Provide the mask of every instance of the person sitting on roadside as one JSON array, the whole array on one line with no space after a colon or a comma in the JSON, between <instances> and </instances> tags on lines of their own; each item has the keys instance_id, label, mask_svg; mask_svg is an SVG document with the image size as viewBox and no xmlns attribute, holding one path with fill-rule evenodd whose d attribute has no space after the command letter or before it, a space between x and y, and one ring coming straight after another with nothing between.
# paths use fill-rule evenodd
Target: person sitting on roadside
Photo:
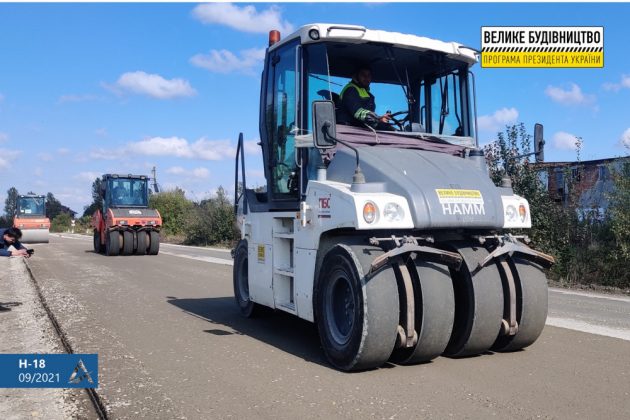
<instances>
[{"instance_id":1,"label":"person sitting on roadside","mask_svg":"<svg viewBox=\"0 0 630 420\"><path fill-rule=\"evenodd\" d=\"M21 256L27 258L31 257L27 250L19 241L22 237L22 233L20 229L13 227L7 228L0 229L0 256Z\"/></svg>"}]
</instances>

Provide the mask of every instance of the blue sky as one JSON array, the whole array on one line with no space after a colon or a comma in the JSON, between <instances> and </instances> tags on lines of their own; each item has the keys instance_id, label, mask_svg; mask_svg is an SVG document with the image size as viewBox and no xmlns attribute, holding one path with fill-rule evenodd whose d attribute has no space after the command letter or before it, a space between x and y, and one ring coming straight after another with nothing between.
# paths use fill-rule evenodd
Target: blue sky
<instances>
[{"instance_id":1,"label":"blue sky","mask_svg":"<svg viewBox=\"0 0 630 420\"><path fill-rule=\"evenodd\" d=\"M539 3L521 4L324 3L234 4L0 4L0 203L3 207L7 189L13 185L21 192L51 193L80 214L91 201L91 182L103 173L126 173L147 174L156 165L160 184L165 188L182 187L194 201L211 196L219 185L232 191L235 143L240 130L247 141L249 183L263 185L262 163L255 144L258 139L258 101L262 61L269 28L282 28L283 35L304 24L316 22L345 23L430 37L480 48L480 26L604 26L605 68L595 69L485 69L475 66L480 140L485 143L507 124L523 122L531 132L536 121L545 124L546 161L574 160L573 135L583 138L582 160L628 155L630 148L630 73L628 22L630 4Z\"/></svg>"}]
</instances>

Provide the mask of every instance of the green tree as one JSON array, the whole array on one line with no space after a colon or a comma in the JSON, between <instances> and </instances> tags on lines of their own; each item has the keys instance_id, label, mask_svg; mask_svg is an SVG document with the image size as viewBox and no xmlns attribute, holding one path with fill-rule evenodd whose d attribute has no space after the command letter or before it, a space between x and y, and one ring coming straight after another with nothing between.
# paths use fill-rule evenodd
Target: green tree
<instances>
[{"instance_id":1,"label":"green tree","mask_svg":"<svg viewBox=\"0 0 630 420\"><path fill-rule=\"evenodd\" d=\"M58 215L62 212L62 205L60 201L54 197L53 193L48 192L46 199L46 215L51 221Z\"/></svg>"},{"instance_id":2,"label":"green tree","mask_svg":"<svg viewBox=\"0 0 630 420\"><path fill-rule=\"evenodd\" d=\"M186 225L194 206L192 202L185 197L185 192L179 188L151 195L149 202L151 207L157 209L161 214L163 222L163 228L166 234L177 235L185 234Z\"/></svg>"},{"instance_id":3,"label":"green tree","mask_svg":"<svg viewBox=\"0 0 630 420\"><path fill-rule=\"evenodd\" d=\"M92 231L91 219L91 215L86 215L76 220L75 232L78 233L88 233Z\"/></svg>"},{"instance_id":4,"label":"green tree","mask_svg":"<svg viewBox=\"0 0 630 420\"><path fill-rule=\"evenodd\" d=\"M4 210L6 217L11 219L15 216L17 209L18 198L19 194L17 189L14 187L12 187L7 190L7 196L5 200L5 205Z\"/></svg>"},{"instance_id":5,"label":"green tree","mask_svg":"<svg viewBox=\"0 0 630 420\"><path fill-rule=\"evenodd\" d=\"M515 193L526 198L529 202L532 219L532 229L522 232L531 238L535 247L556 257L557 263L554 268L560 276L566 275L573 254L571 245L573 229L577 222L577 217L573 208L560 206L550 197L546 187L541 180L542 173L535 165L531 164L527 155L530 151L531 136L527 132L523 123L505 127L505 132L497 133L497 140L485 147L485 153L490 175L495 183L499 186L503 177L508 177Z\"/></svg>"},{"instance_id":6,"label":"green tree","mask_svg":"<svg viewBox=\"0 0 630 420\"><path fill-rule=\"evenodd\" d=\"M60 213L52 219L51 224L51 231L56 232L65 232L69 230L71 226L71 222L72 218L68 213Z\"/></svg>"},{"instance_id":7,"label":"green tree","mask_svg":"<svg viewBox=\"0 0 630 420\"><path fill-rule=\"evenodd\" d=\"M234 208L223 187L219 187L215 196L196 205L194 210L191 214L186 231L186 243L197 245L228 244L232 243L236 237Z\"/></svg>"},{"instance_id":8,"label":"green tree","mask_svg":"<svg viewBox=\"0 0 630 420\"><path fill-rule=\"evenodd\" d=\"M98 209L102 209L103 203L103 197L101 196L101 192L102 178L96 178L92 184L92 194L93 202L89 205L84 208L83 216L90 216Z\"/></svg>"},{"instance_id":9,"label":"green tree","mask_svg":"<svg viewBox=\"0 0 630 420\"><path fill-rule=\"evenodd\" d=\"M626 161L622 163L620 170L613 171L612 175L615 183L615 190L611 197L610 205L608 210L611 221L611 228L617 249L617 258L626 261L626 268L630 266L630 212L627 210L630 209L630 161Z\"/></svg>"}]
</instances>

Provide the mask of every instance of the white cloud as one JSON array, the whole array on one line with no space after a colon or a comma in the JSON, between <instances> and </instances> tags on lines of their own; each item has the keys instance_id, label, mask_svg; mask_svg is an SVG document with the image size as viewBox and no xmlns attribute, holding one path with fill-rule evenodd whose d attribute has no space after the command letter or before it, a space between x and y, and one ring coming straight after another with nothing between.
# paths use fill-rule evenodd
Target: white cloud
<instances>
[{"instance_id":1,"label":"white cloud","mask_svg":"<svg viewBox=\"0 0 630 420\"><path fill-rule=\"evenodd\" d=\"M258 12L255 7L250 5L241 7L228 3L212 3L199 5L194 8L192 13L194 17L205 24L221 24L243 32L267 34L272 29L278 30L283 34L290 34L293 30L293 25L282 19L280 7L272 6L265 10Z\"/></svg>"},{"instance_id":2,"label":"white cloud","mask_svg":"<svg viewBox=\"0 0 630 420\"><path fill-rule=\"evenodd\" d=\"M64 95L59 97L58 102L60 104L69 103L86 102L91 101L95 101L100 99L98 96L89 94L80 95L72 94Z\"/></svg>"},{"instance_id":3,"label":"white cloud","mask_svg":"<svg viewBox=\"0 0 630 420\"><path fill-rule=\"evenodd\" d=\"M596 98L592 95L588 95L584 94L579 86L572 82L569 89L565 90L559 87L551 86L551 85L546 88L545 93L548 96L555 102L565 105L587 105L593 103Z\"/></svg>"},{"instance_id":4,"label":"white cloud","mask_svg":"<svg viewBox=\"0 0 630 420\"><path fill-rule=\"evenodd\" d=\"M620 141L621 145L629 149L630 149L630 127L623 132L623 133L620 138Z\"/></svg>"},{"instance_id":5,"label":"white cloud","mask_svg":"<svg viewBox=\"0 0 630 420\"><path fill-rule=\"evenodd\" d=\"M257 144L261 141L259 140L253 140L249 141L245 141L244 144L244 149L247 154L256 155L260 155L262 154L261 147Z\"/></svg>"},{"instance_id":6,"label":"white cloud","mask_svg":"<svg viewBox=\"0 0 630 420\"><path fill-rule=\"evenodd\" d=\"M95 179L100 177L102 175L96 172L87 171L85 172L81 172L73 177L76 179L86 182L92 183Z\"/></svg>"},{"instance_id":7,"label":"white cloud","mask_svg":"<svg viewBox=\"0 0 630 420\"><path fill-rule=\"evenodd\" d=\"M133 154L149 156L166 156L190 159L213 160L222 160L226 158L234 158L236 149L229 140L209 140L205 138L201 138L195 142L189 143L186 139L177 137L154 137L136 142L129 143L125 146L114 151L109 149L99 148L92 151L90 156L95 159L101 159L112 160L128 154Z\"/></svg>"},{"instance_id":8,"label":"white cloud","mask_svg":"<svg viewBox=\"0 0 630 420\"><path fill-rule=\"evenodd\" d=\"M33 172L34 175L38 177L41 177L43 175L43 171L42 168L38 167L36 167Z\"/></svg>"},{"instance_id":9,"label":"white cloud","mask_svg":"<svg viewBox=\"0 0 630 420\"><path fill-rule=\"evenodd\" d=\"M106 128L99 128L95 130L95 134L101 137L106 137L108 133Z\"/></svg>"},{"instance_id":10,"label":"white cloud","mask_svg":"<svg viewBox=\"0 0 630 420\"><path fill-rule=\"evenodd\" d=\"M70 149L64 148L60 148L56 150L58 154L63 156L67 155L71 152Z\"/></svg>"},{"instance_id":11,"label":"white cloud","mask_svg":"<svg viewBox=\"0 0 630 420\"><path fill-rule=\"evenodd\" d=\"M563 150L577 150L577 144L578 140L576 136L572 134L565 132L560 131L553 135L553 144L556 149Z\"/></svg>"},{"instance_id":12,"label":"white cloud","mask_svg":"<svg viewBox=\"0 0 630 420\"><path fill-rule=\"evenodd\" d=\"M163 156L184 157L188 158L192 157L192 152L189 144L186 139L174 137L165 138L159 137L154 137L133 143L129 143L126 148L133 153L151 156Z\"/></svg>"},{"instance_id":13,"label":"white cloud","mask_svg":"<svg viewBox=\"0 0 630 420\"><path fill-rule=\"evenodd\" d=\"M184 169L183 167L177 166L169 168L165 171L170 174L188 178L197 179L206 179L210 177L210 172L207 168L203 167L196 168L191 170Z\"/></svg>"},{"instance_id":14,"label":"white cloud","mask_svg":"<svg viewBox=\"0 0 630 420\"><path fill-rule=\"evenodd\" d=\"M9 136L5 133L0 132L0 143L4 142L8 140Z\"/></svg>"},{"instance_id":15,"label":"white cloud","mask_svg":"<svg viewBox=\"0 0 630 420\"><path fill-rule=\"evenodd\" d=\"M210 172L207 168L203 167L196 168L192 170L187 170L179 166L175 166L167 169L166 172L170 174L184 176L201 179L205 179L210 176Z\"/></svg>"},{"instance_id":16,"label":"white cloud","mask_svg":"<svg viewBox=\"0 0 630 420\"><path fill-rule=\"evenodd\" d=\"M491 131L495 132L503 128L503 126L511 124L516 122L518 118L519 114L516 108L502 108L494 112L495 113L491 115L483 115L478 118L478 127L480 131Z\"/></svg>"},{"instance_id":17,"label":"white cloud","mask_svg":"<svg viewBox=\"0 0 630 420\"><path fill-rule=\"evenodd\" d=\"M113 160L118 159L124 154L119 151L114 151L109 149L103 148L99 148L91 151L89 156L93 159L108 160ZM78 162L86 162L87 160L82 154L75 160Z\"/></svg>"},{"instance_id":18,"label":"white cloud","mask_svg":"<svg viewBox=\"0 0 630 420\"><path fill-rule=\"evenodd\" d=\"M191 64L210 71L220 73L227 73L238 72L246 74L254 74L254 68L262 63L265 53L265 49L249 49L240 51L239 57L230 51L224 50L212 50L207 54L197 54L190 59Z\"/></svg>"},{"instance_id":19,"label":"white cloud","mask_svg":"<svg viewBox=\"0 0 630 420\"><path fill-rule=\"evenodd\" d=\"M45 162L49 162L53 160L54 159L52 155L51 154L46 152L42 152L37 155L37 157L41 160Z\"/></svg>"},{"instance_id":20,"label":"white cloud","mask_svg":"<svg viewBox=\"0 0 630 420\"><path fill-rule=\"evenodd\" d=\"M172 79L168 80L157 74L149 74L142 71L130 72L122 74L111 89L117 92L127 92L144 95L159 99L169 99L177 97L188 97L196 95L196 91L190 86L189 82L183 79Z\"/></svg>"},{"instance_id":21,"label":"white cloud","mask_svg":"<svg viewBox=\"0 0 630 420\"><path fill-rule=\"evenodd\" d=\"M265 179L264 170L254 169L250 169L252 170L247 170L246 173L248 179L254 178L258 178Z\"/></svg>"},{"instance_id":22,"label":"white cloud","mask_svg":"<svg viewBox=\"0 0 630 420\"><path fill-rule=\"evenodd\" d=\"M620 83L605 83L603 84L603 88L608 91L612 91L617 92L623 88L630 88L630 75L625 75L625 74L621 76L621 80Z\"/></svg>"},{"instance_id":23,"label":"white cloud","mask_svg":"<svg viewBox=\"0 0 630 420\"><path fill-rule=\"evenodd\" d=\"M208 178L210 174L210 173L208 169L203 167L198 167L200 168L195 168L192 172L192 176L196 178L203 178L201 179Z\"/></svg>"},{"instance_id":24,"label":"white cloud","mask_svg":"<svg viewBox=\"0 0 630 420\"><path fill-rule=\"evenodd\" d=\"M16 158L20 155L21 151L15 150L0 149L0 170L4 170L8 169L12 167L12 160Z\"/></svg>"},{"instance_id":25,"label":"white cloud","mask_svg":"<svg viewBox=\"0 0 630 420\"><path fill-rule=\"evenodd\" d=\"M185 169L179 166L175 166L175 167L168 168L166 171L167 173L172 174L179 175L185 173Z\"/></svg>"}]
</instances>

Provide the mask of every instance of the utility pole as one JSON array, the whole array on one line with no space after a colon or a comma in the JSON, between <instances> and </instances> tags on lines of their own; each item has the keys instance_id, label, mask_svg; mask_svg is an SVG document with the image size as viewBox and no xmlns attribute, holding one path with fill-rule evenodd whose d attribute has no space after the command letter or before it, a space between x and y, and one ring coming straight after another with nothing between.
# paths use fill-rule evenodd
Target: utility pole
<instances>
[{"instance_id":1,"label":"utility pole","mask_svg":"<svg viewBox=\"0 0 630 420\"><path fill-rule=\"evenodd\" d=\"M153 189L155 193L159 193L159 189L156 176L156 168L155 165L152 169L153 187Z\"/></svg>"}]
</instances>

